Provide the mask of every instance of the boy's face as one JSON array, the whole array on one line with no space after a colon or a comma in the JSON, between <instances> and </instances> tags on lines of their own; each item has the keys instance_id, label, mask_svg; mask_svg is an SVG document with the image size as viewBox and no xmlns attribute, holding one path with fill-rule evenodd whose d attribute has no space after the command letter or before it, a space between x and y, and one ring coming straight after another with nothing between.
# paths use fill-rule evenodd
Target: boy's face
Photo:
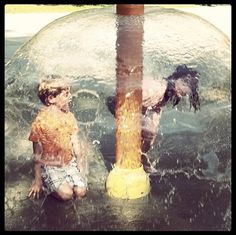
<instances>
[{"instance_id":1,"label":"boy's face","mask_svg":"<svg viewBox=\"0 0 236 235\"><path fill-rule=\"evenodd\" d=\"M61 90L63 91L51 100L51 103L53 103L60 109L64 111L69 111L69 103L71 102L72 98L72 96L70 92L70 88L64 90Z\"/></svg>"}]
</instances>

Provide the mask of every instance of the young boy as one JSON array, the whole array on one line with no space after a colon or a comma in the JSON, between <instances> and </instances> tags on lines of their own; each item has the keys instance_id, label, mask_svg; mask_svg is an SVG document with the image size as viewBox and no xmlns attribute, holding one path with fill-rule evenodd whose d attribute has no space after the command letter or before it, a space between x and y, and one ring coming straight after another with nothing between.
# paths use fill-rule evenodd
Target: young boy
<instances>
[{"instance_id":1,"label":"young boy","mask_svg":"<svg viewBox=\"0 0 236 235\"><path fill-rule=\"evenodd\" d=\"M32 129L28 139L33 142L34 166L35 178L29 191L29 197L38 198L43 186L45 187L47 191L57 198L63 200L63 201L71 199L74 195L79 198L85 196L87 187L87 181L84 175L83 163L83 159L80 146L77 137L78 128L76 120L73 114L69 110L69 104L72 98L69 87L59 78L53 79L53 77L49 80L44 80L39 84L38 91L38 95L41 101L45 106L39 112L32 124Z\"/></svg>"},{"instance_id":2,"label":"young boy","mask_svg":"<svg viewBox=\"0 0 236 235\"><path fill-rule=\"evenodd\" d=\"M142 151L141 159L144 169L147 173L155 173L156 171L152 166L148 159L147 154L154 142L157 134L157 130L161 116L162 110L165 105L170 101L174 102L173 103L173 107L178 104L182 97L187 95L189 96L190 108L193 106L195 111L200 110L200 103L198 93L197 91L198 87L198 72L190 68L185 65L179 65L174 73L168 77L162 80L148 80L144 80L142 89L143 94L142 107L142 118L141 123L142 127L141 134L141 153ZM116 96L111 96L107 98L106 103L110 112L115 116Z\"/></svg>"}]
</instances>

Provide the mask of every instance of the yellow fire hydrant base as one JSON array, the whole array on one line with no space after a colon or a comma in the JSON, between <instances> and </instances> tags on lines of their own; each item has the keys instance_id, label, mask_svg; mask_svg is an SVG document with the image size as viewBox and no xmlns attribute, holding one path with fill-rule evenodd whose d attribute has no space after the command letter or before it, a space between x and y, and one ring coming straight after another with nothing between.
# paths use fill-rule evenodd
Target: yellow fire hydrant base
<instances>
[{"instance_id":1,"label":"yellow fire hydrant base","mask_svg":"<svg viewBox=\"0 0 236 235\"><path fill-rule=\"evenodd\" d=\"M110 172L107 179L106 184L106 189L109 196L117 198L126 199L134 199L146 196L150 191L150 182L149 177L145 171L143 169L143 165L139 168L133 169L128 169L120 168L115 166Z\"/></svg>"}]
</instances>

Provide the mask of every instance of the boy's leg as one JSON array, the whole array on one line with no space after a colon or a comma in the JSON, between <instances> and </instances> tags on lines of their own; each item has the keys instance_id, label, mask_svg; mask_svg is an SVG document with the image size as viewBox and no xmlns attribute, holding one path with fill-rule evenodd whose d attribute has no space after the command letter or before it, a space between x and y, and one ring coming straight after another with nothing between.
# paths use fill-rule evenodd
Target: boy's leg
<instances>
[{"instance_id":1,"label":"boy's leg","mask_svg":"<svg viewBox=\"0 0 236 235\"><path fill-rule=\"evenodd\" d=\"M141 158L141 162L143 165L143 169L144 167L145 172L150 173L156 173L156 169L154 168L147 155L147 153L150 149L151 148L156 137L156 135L151 131L150 131L143 129L141 132L141 152L142 150Z\"/></svg>"},{"instance_id":2,"label":"boy's leg","mask_svg":"<svg viewBox=\"0 0 236 235\"><path fill-rule=\"evenodd\" d=\"M77 166L77 162L75 158L73 158L69 164L67 168L67 175L66 179L69 184L72 188L74 193L77 198L81 198L81 197L85 196L85 195L87 191L87 180L85 175L81 172L80 171Z\"/></svg>"},{"instance_id":3,"label":"boy's leg","mask_svg":"<svg viewBox=\"0 0 236 235\"><path fill-rule=\"evenodd\" d=\"M46 189L47 189L48 193L57 198L64 201L69 200L73 197L73 189L68 183L66 180L66 176L65 172L63 168L52 167L48 166L44 166L43 168L42 166L42 179Z\"/></svg>"},{"instance_id":4,"label":"boy's leg","mask_svg":"<svg viewBox=\"0 0 236 235\"><path fill-rule=\"evenodd\" d=\"M66 201L72 199L73 195L73 190L71 186L70 186L66 181L62 183L56 192L53 192L52 195L58 199L63 200L61 201Z\"/></svg>"},{"instance_id":5,"label":"boy's leg","mask_svg":"<svg viewBox=\"0 0 236 235\"><path fill-rule=\"evenodd\" d=\"M84 187L82 187L74 186L73 189L76 197L79 198L84 197L86 194L87 189Z\"/></svg>"},{"instance_id":6,"label":"boy's leg","mask_svg":"<svg viewBox=\"0 0 236 235\"><path fill-rule=\"evenodd\" d=\"M146 129L142 129L141 134L141 149L142 153L146 153L150 150L153 145L154 142L156 138L156 133L152 131L150 131Z\"/></svg>"}]
</instances>

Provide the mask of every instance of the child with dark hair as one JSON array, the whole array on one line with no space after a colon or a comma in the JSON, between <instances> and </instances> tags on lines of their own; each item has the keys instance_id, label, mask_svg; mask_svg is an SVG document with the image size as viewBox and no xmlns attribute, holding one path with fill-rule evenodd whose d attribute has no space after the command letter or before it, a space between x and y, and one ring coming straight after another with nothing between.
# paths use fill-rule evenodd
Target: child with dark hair
<instances>
[{"instance_id":1,"label":"child with dark hair","mask_svg":"<svg viewBox=\"0 0 236 235\"><path fill-rule=\"evenodd\" d=\"M161 80L144 80L143 87L142 115L142 119L141 144L141 161L143 165L145 171L149 173L155 173L155 170L148 159L147 154L154 142L157 134L157 130L159 123L161 117L162 109L168 102L172 101L173 107L177 105L180 101L182 97L188 95L190 104L190 110L192 106L195 112L200 109L200 104L198 92L198 80L199 74L197 71L187 67L186 65L181 65L176 68L174 73L168 77ZM115 116L116 96L111 96L107 98L106 103L110 112Z\"/></svg>"},{"instance_id":2,"label":"child with dark hair","mask_svg":"<svg viewBox=\"0 0 236 235\"><path fill-rule=\"evenodd\" d=\"M60 79L43 80L39 85L38 90L38 95L40 99L45 106L40 110L32 124L31 134L30 132L29 140L33 142L34 168L35 178L29 191L29 197L38 198L43 186L45 187L47 191L57 198L63 200L70 200L74 195L77 197L82 197L86 194L87 186L87 181L84 174L84 167L82 152L77 136L78 129L77 122L73 114L69 110L69 104L72 98L70 91L70 87Z\"/></svg>"}]
</instances>

